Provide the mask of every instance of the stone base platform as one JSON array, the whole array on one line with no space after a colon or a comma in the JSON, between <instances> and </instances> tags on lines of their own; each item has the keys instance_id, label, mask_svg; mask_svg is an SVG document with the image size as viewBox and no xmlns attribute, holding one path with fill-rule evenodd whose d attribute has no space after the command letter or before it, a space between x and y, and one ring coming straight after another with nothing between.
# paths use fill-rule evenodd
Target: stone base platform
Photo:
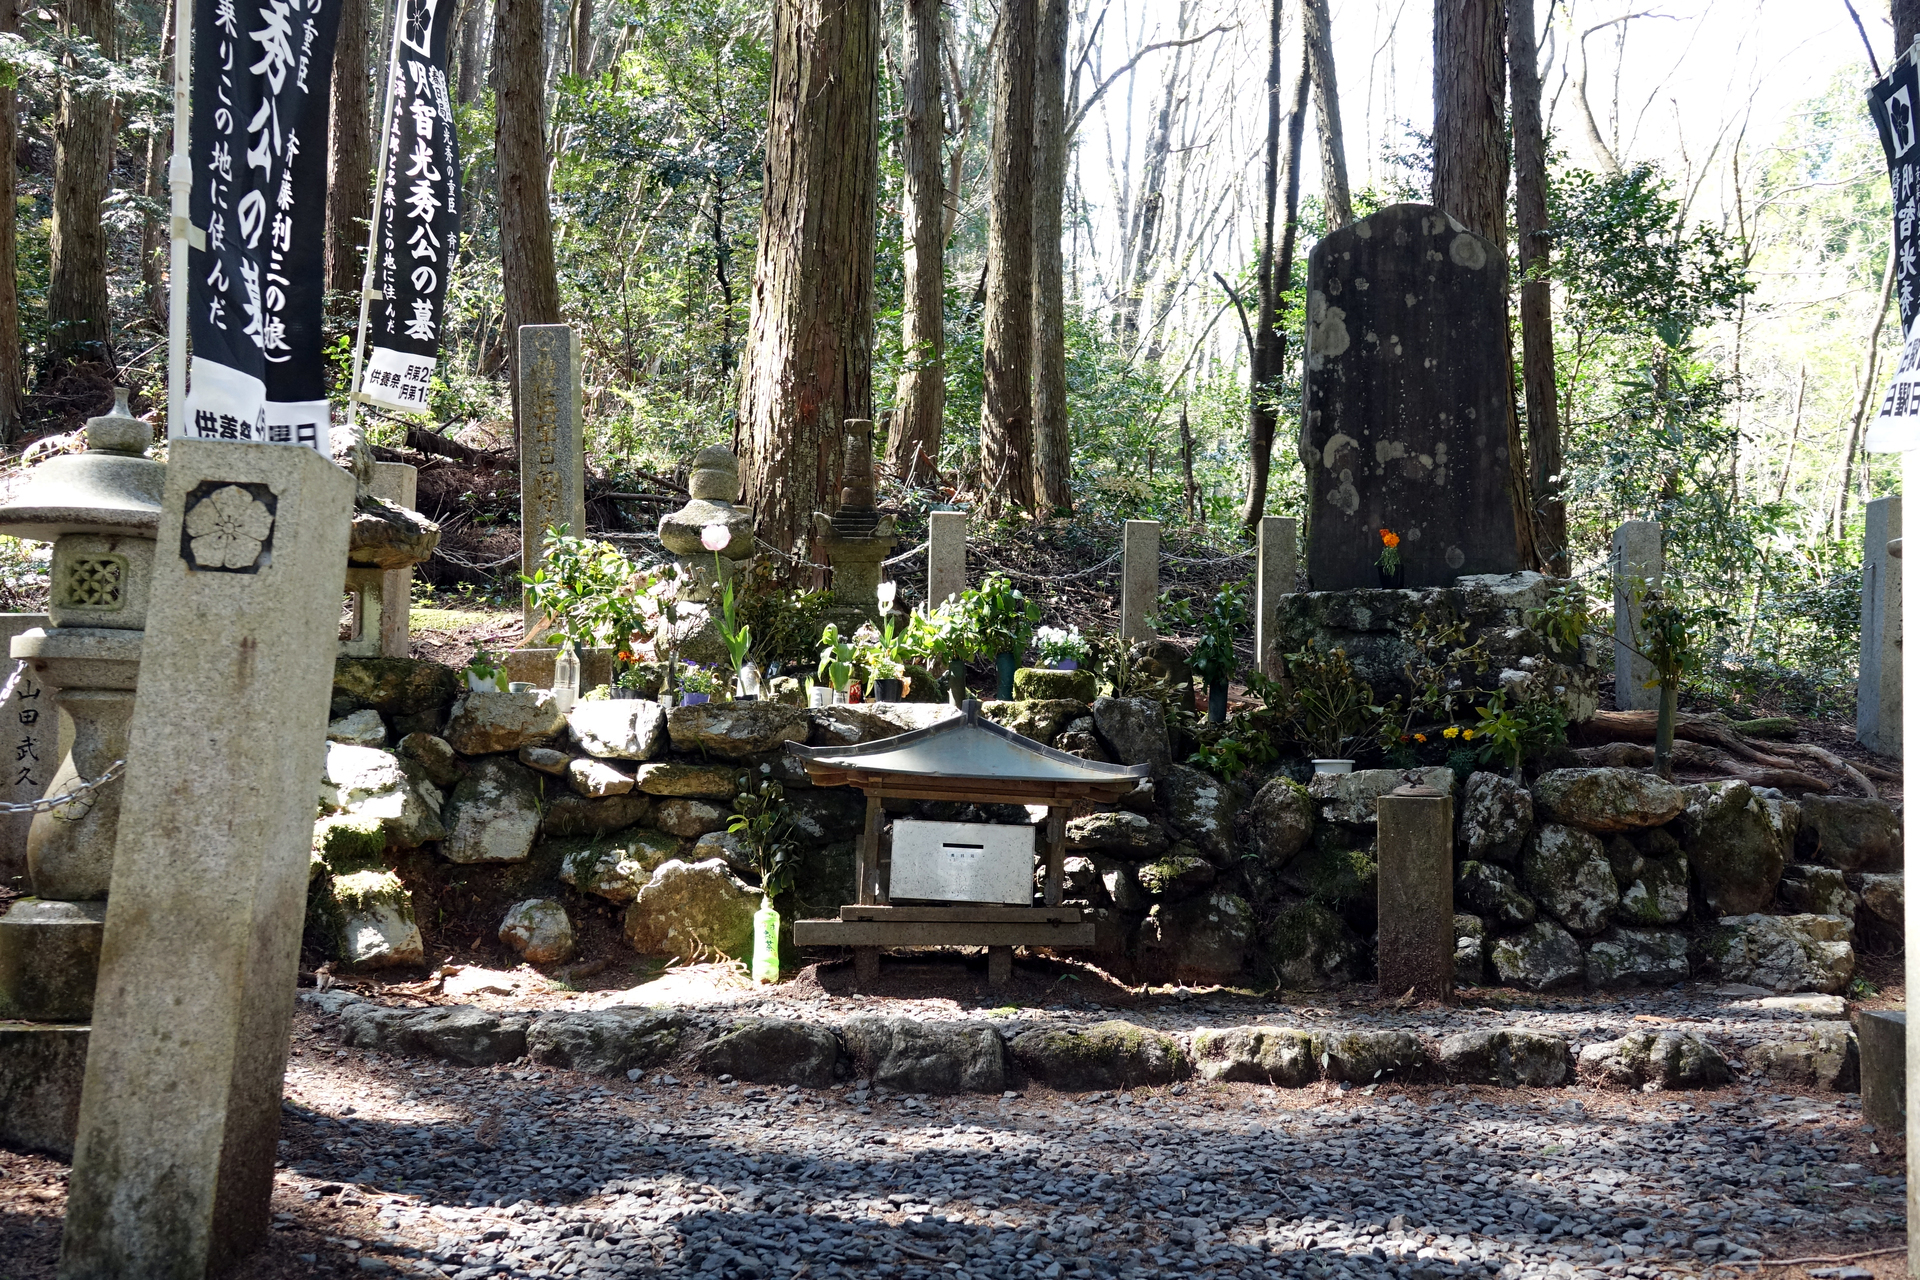
<instances>
[{"instance_id":1,"label":"stone base platform","mask_svg":"<svg viewBox=\"0 0 1920 1280\"><path fill-rule=\"evenodd\" d=\"M68 1161L72 1157L84 1077L90 1028L84 1025L11 1022L0 1022L0 1147L44 1153Z\"/></svg>"}]
</instances>

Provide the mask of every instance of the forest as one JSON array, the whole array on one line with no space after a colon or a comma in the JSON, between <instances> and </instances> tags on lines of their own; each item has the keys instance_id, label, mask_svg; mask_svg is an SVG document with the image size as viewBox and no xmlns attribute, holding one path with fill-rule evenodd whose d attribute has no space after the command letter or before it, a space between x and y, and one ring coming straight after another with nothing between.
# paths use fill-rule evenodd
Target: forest
<instances>
[{"instance_id":1,"label":"forest","mask_svg":"<svg viewBox=\"0 0 1920 1280\"><path fill-rule=\"evenodd\" d=\"M430 415L368 417L371 443L492 459L513 447L512 333L520 323L566 321L580 334L591 490L619 494L677 474L704 444L735 446L765 539L792 542L837 475L780 477L796 458L838 459L838 419L876 418L891 502L910 531L931 505L956 500L994 518L974 529L994 557L1040 576L1107 556L1122 518L1160 518L1194 559L1243 557L1259 514L1305 516L1298 436L1306 255L1330 231L1397 201L1435 201L1509 252L1512 362L1539 563L1586 582L1605 611L1608 537L1623 519L1658 519L1667 531L1670 578L1712 630L1711 657L1690 675L1698 697L1845 718L1857 655L1862 508L1896 482L1861 446L1899 346L1887 177L1863 90L1912 34L1911 4L1820 4L1818 18L1762 6L1750 25L1775 44L1816 21L1795 79L1711 38L1711 5L1649 15L1620 0L1437 4L1432 28L1418 6L1312 0L787 0L450 0L462 226ZM0 437L13 455L105 409L116 381L134 388L136 409L164 426L172 5L139 0L0 1L0 62L13 82L0 113L0 158L14 211L0 235ZM326 290L334 400L343 402L374 170L373 122L391 12L376 0L344 0L332 91ZM513 472L476 467L432 497L447 538L427 578L470 599L512 593ZM837 354L804 388L768 354L795 336ZM644 531L658 507L599 501L589 525ZM16 547L8 582L30 580L36 566ZM1710 82L1716 111L1681 111Z\"/></svg>"}]
</instances>

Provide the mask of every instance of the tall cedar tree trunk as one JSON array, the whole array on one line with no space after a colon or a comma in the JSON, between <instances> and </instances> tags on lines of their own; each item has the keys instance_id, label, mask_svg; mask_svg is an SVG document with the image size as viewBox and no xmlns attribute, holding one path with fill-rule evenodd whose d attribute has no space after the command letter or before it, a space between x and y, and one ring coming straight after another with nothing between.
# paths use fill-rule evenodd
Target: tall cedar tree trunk
<instances>
[{"instance_id":1,"label":"tall cedar tree trunk","mask_svg":"<svg viewBox=\"0 0 1920 1280\"><path fill-rule=\"evenodd\" d=\"M1286 365L1286 339L1277 327L1282 299L1290 284L1296 243L1301 154L1311 76L1304 49L1290 111L1286 113L1284 167L1281 150L1282 116L1279 93L1282 40L1282 0L1272 0L1270 19L1270 58L1267 81L1269 98L1263 239L1257 277L1256 315L1250 365L1249 450L1249 491L1240 517L1243 525L1253 531L1264 514L1278 413L1274 402ZM1273 241L1284 188L1284 227L1277 255Z\"/></svg>"},{"instance_id":2,"label":"tall cedar tree trunk","mask_svg":"<svg viewBox=\"0 0 1920 1280\"><path fill-rule=\"evenodd\" d=\"M460 104L469 105L478 98L482 84L486 82L483 46L485 27L483 19L484 9L482 0L466 0L460 20L459 41L459 63L457 77L457 96Z\"/></svg>"},{"instance_id":3,"label":"tall cedar tree trunk","mask_svg":"<svg viewBox=\"0 0 1920 1280\"><path fill-rule=\"evenodd\" d=\"M544 18L541 0L496 0L493 66L496 72L496 149L504 302L503 341L507 352L515 410L516 445L518 440L518 328L524 325L560 323L561 317L548 198L544 111Z\"/></svg>"},{"instance_id":4,"label":"tall cedar tree trunk","mask_svg":"<svg viewBox=\"0 0 1920 1280\"><path fill-rule=\"evenodd\" d=\"M143 297L148 312L156 324L166 326L168 304L161 279L170 244L161 217L149 213L142 221L140 256ZM144 194L162 209L167 206L166 172L171 136L164 116L149 134L146 145ZM173 80L172 57L175 21L175 0L168 0L162 17L160 62L157 71L158 81L170 88Z\"/></svg>"},{"instance_id":5,"label":"tall cedar tree trunk","mask_svg":"<svg viewBox=\"0 0 1920 1280\"><path fill-rule=\"evenodd\" d=\"M944 188L942 166L943 126L940 55L940 0L905 0L906 22L902 145L905 197L902 202L905 280L902 313L903 368L896 390L888 459L893 475L917 486L932 483L940 450L944 415Z\"/></svg>"},{"instance_id":6,"label":"tall cedar tree trunk","mask_svg":"<svg viewBox=\"0 0 1920 1280\"><path fill-rule=\"evenodd\" d=\"M983 327L984 392L980 432L980 485L987 514L997 516L1010 505L1030 509L1035 506L1031 390L1031 350L1033 195L1033 100L1037 0L1004 0L995 61L994 108L990 162L989 217Z\"/></svg>"},{"instance_id":7,"label":"tall cedar tree trunk","mask_svg":"<svg viewBox=\"0 0 1920 1280\"><path fill-rule=\"evenodd\" d=\"M55 121L50 270L47 305L51 351L56 359L107 359L111 335L107 277L107 238L102 216L112 166L114 102L109 95L75 93L70 81L62 81ZM68 0L61 13L64 32L93 39L106 57L115 58L115 18L113 0Z\"/></svg>"},{"instance_id":8,"label":"tall cedar tree trunk","mask_svg":"<svg viewBox=\"0 0 1920 1280\"><path fill-rule=\"evenodd\" d=\"M1506 201L1509 176L1509 157L1505 118L1506 28L1503 0L1434 0L1434 148L1433 203L1469 229L1495 243L1504 254L1507 242ZM1539 564L1524 440L1514 399L1508 394L1509 495L1515 524L1518 562L1528 568ZM1511 333L1503 333L1512 367Z\"/></svg>"},{"instance_id":9,"label":"tall cedar tree trunk","mask_svg":"<svg viewBox=\"0 0 1920 1280\"><path fill-rule=\"evenodd\" d=\"M1909 51L1916 34L1920 34L1920 0L1892 0L1891 15L1894 28L1894 54L1896 59Z\"/></svg>"},{"instance_id":10,"label":"tall cedar tree trunk","mask_svg":"<svg viewBox=\"0 0 1920 1280\"><path fill-rule=\"evenodd\" d=\"M571 74L576 77L586 77L592 73L592 29L594 13L593 0L576 0L571 22Z\"/></svg>"},{"instance_id":11,"label":"tall cedar tree trunk","mask_svg":"<svg viewBox=\"0 0 1920 1280\"><path fill-rule=\"evenodd\" d=\"M371 0L342 0L331 88L326 216L325 287L330 294L354 293L349 310L357 307L357 292L362 286L365 243L372 211L372 109L369 99L369 47L371 40ZM386 49L378 54L382 77L386 74Z\"/></svg>"},{"instance_id":12,"label":"tall cedar tree trunk","mask_svg":"<svg viewBox=\"0 0 1920 1280\"><path fill-rule=\"evenodd\" d=\"M1533 0L1508 0L1509 52L1512 78L1516 229L1519 265L1522 273L1520 304L1531 490L1536 506L1536 535L1541 556L1554 574L1565 576L1569 571L1566 505L1561 493L1562 447L1555 373L1549 274L1551 244L1548 219L1546 149L1541 108L1541 86Z\"/></svg>"},{"instance_id":13,"label":"tall cedar tree trunk","mask_svg":"<svg viewBox=\"0 0 1920 1280\"><path fill-rule=\"evenodd\" d=\"M1305 0L1303 11L1309 66L1313 82L1323 177L1323 199L1330 231L1350 225L1353 218L1336 76L1331 39L1329 0Z\"/></svg>"},{"instance_id":14,"label":"tall cedar tree trunk","mask_svg":"<svg viewBox=\"0 0 1920 1280\"><path fill-rule=\"evenodd\" d=\"M776 0L761 223L736 436L745 494L753 509L759 536L779 549L798 549L814 510L830 511L837 498L846 418L871 418L871 347L878 160L877 91L880 20L877 0Z\"/></svg>"},{"instance_id":15,"label":"tall cedar tree trunk","mask_svg":"<svg viewBox=\"0 0 1920 1280\"><path fill-rule=\"evenodd\" d=\"M0 216L0 445L11 445L16 441L21 413L24 373L20 335L16 264L17 260L15 216ZM16 209L16 154L18 122L18 89L0 86L0 197L4 197L7 212ZM18 31L18 0L0 0L0 34Z\"/></svg>"},{"instance_id":16,"label":"tall cedar tree trunk","mask_svg":"<svg viewBox=\"0 0 1920 1280\"><path fill-rule=\"evenodd\" d=\"M1066 398L1062 228L1066 178L1065 88L1070 12L1067 0L1039 0L1034 87L1032 323L1033 360L1032 413L1034 440L1034 492L1042 513L1071 513L1071 445Z\"/></svg>"}]
</instances>

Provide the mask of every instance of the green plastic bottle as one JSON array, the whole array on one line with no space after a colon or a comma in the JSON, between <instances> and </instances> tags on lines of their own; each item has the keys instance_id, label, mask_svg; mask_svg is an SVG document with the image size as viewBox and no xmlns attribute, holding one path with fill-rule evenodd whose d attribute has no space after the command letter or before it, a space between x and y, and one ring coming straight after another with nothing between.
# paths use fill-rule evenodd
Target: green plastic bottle
<instances>
[{"instance_id":1,"label":"green plastic bottle","mask_svg":"<svg viewBox=\"0 0 1920 1280\"><path fill-rule=\"evenodd\" d=\"M769 898L763 897L762 904L753 917L753 937L752 976L755 982L777 982L780 977L779 946L781 917Z\"/></svg>"}]
</instances>

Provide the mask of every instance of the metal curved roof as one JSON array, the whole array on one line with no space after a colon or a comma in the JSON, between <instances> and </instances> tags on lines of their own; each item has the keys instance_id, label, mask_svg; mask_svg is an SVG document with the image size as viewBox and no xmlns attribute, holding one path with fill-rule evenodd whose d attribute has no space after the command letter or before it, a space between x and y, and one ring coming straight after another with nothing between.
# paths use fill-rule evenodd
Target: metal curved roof
<instances>
[{"instance_id":1,"label":"metal curved roof","mask_svg":"<svg viewBox=\"0 0 1920 1280\"><path fill-rule=\"evenodd\" d=\"M979 701L967 700L961 714L925 728L858 745L814 747L788 742L786 750L806 761L811 772L815 767L917 778L1051 784L1128 784L1149 774L1150 765L1115 765L1086 760L1054 749L981 717Z\"/></svg>"}]
</instances>

